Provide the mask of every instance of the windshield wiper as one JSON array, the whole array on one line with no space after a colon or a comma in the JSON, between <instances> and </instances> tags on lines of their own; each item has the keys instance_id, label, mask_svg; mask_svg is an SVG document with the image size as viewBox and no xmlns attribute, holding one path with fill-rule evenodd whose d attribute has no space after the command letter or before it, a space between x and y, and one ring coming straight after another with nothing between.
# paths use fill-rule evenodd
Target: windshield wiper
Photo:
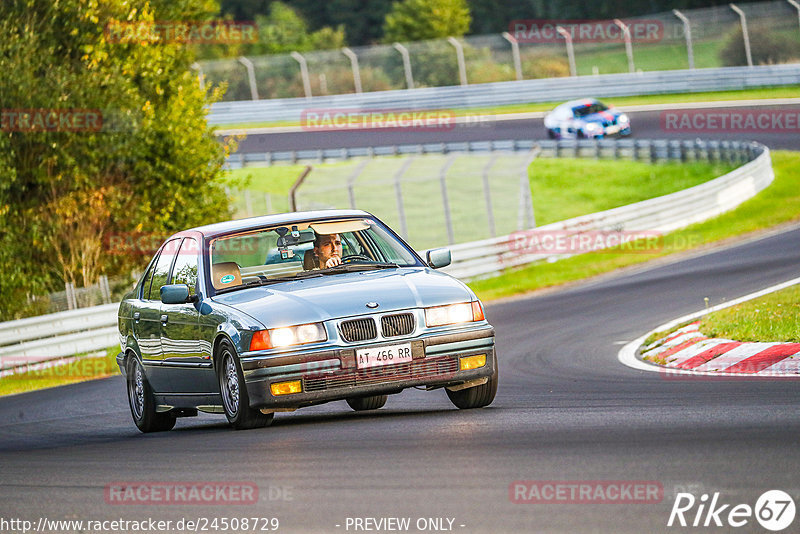
<instances>
[{"instance_id":1,"label":"windshield wiper","mask_svg":"<svg viewBox=\"0 0 800 534\"><path fill-rule=\"evenodd\" d=\"M399 265L395 263L383 262L376 262L374 263L344 263L319 271L322 274L335 274L343 272L355 272L379 269L392 268L399 268Z\"/></svg>"}]
</instances>

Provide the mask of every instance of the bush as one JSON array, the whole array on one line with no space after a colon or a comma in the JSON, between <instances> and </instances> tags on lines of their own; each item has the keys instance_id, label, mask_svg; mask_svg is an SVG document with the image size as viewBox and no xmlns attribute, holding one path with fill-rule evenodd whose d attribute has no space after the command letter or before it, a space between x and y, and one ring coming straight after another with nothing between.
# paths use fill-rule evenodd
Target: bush
<instances>
[{"instance_id":1,"label":"bush","mask_svg":"<svg viewBox=\"0 0 800 534\"><path fill-rule=\"evenodd\" d=\"M761 24L755 24L748 27L753 64L765 64L784 63L800 56L800 44L796 39L769 26ZM720 57L724 66L742 66L747 64L742 28L738 26L727 35L725 44L720 52Z\"/></svg>"}]
</instances>

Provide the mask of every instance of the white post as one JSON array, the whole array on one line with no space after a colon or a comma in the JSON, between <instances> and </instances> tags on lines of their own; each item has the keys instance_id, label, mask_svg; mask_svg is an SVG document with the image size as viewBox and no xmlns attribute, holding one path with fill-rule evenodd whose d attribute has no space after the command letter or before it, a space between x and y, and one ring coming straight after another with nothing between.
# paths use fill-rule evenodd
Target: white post
<instances>
[{"instance_id":1,"label":"white post","mask_svg":"<svg viewBox=\"0 0 800 534\"><path fill-rule=\"evenodd\" d=\"M348 47L342 49L343 54L348 57L351 63L355 90L356 93L362 93L362 86L358 61L356 54Z\"/></svg>"},{"instance_id":2,"label":"white post","mask_svg":"<svg viewBox=\"0 0 800 534\"><path fill-rule=\"evenodd\" d=\"M198 76L199 84L201 90L205 90L204 78L204 74L202 68L199 63L195 62L190 65L190 67L198 72Z\"/></svg>"},{"instance_id":3,"label":"white post","mask_svg":"<svg viewBox=\"0 0 800 534\"><path fill-rule=\"evenodd\" d=\"M753 65L750 44L748 29L747 25L746 16L744 12L734 4L730 3L729 5L733 11L735 11L739 15L741 23L746 56L748 66L752 67Z\"/></svg>"},{"instance_id":4,"label":"white post","mask_svg":"<svg viewBox=\"0 0 800 534\"><path fill-rule=\"evenodd\" d=\"M688 57L689 69L694 69L693 42L692 44L691 30L690 23L687 17L682 14L679 10L673 8L673 14L682 21L685 35L687 50Z\"/></svg>"},{"instance_id":5,"label":"white post","mask_svg":"<svg viewBox=\"0 0 800 534\"><path fill-rule=\"evenodd\" d=\"M301 71L301 75L303 83L305 96L309 100L312 96L310 82L306 59L299 53L293 50L290 55L299 63Z\"/></svg>"},{"instance_id":6,"label":"white post","mask_svg":"<svg viewBox=\"0 0 800 534\"><path fill-rule=\"evenodd\" d=\"M468 85L466 73L465 61L462 44L458 40L451 36L446 39L456 50L457 59L459 71L460 83L461 86L465 86Z\"/></svg>"},{"instance_id":7,"label":"white post","mask_svg":"<svg viewBox=\"0 0 800 534\"><path fill-rule=\"evenodd\" d=\"M393 43L393 47L400 52L403 62L405 76L408 89L414 89L414 84L411 66L409 53L406 47L396 42Z\"/></svg>"},{"instance_id":8,"label":"white post","mask_svg":"<svg viewBox=\"0 0 800 534\"><path fill-rule=\"evenodd\" d=\"M574 49L571 34L561 26L556 26L557 32L565 38L570 69L571 76L573 77L577 76L577 72L574 53Z\"/></svg>"},{"instance_id":9,"label":"white post","mask_svg":"<svg viewBox=\"0 0 800 534\"><path fill-rule=\"evenodd\" d=\"M454 230L452 222L452 217L446 182L446 176L449 169L453 164L457 154L451 154L440 170L440 188L442 197L443 209L445 217L446 228L448 237L448 244L453 245L455 242Z\"/></svg>"},{"instance_id":10,"label":"white post","mask_svg":"<svg viewBox=\"0 0 800 534\"><path fill-rule=\"evenodd\" d=\"M614 19L614 23L623 31L623 33L628 61L629 72L634 74L635 70L632 49L631 36L630 31L627 25L623 23L620 19Z\"/></svg>"},{"instance_id":11,"label":"white post","mask_svg":"<svg viewBox=\"0 0 800 534\"><path fill-rule=\"evenodd\" d=\"M516 79L519 81L523 79L520 54L518 41L508 32L503 32L501 36L511 44L513 61L516 75Z\"/></svg>"},{"instance_id":12,"label":"white post","mask_svg":"<svg viewBox=\"0 0 800 534\"><path fill-rule=\"evenodd\" d=\"M251 96L252 100L259 100L255 76L254 67L253 63L249 59L245 57L239 57L238 61L244 65L247 70L249 83L250 87Z\"/></svg>"},{"instance_id":13,"label":"white post","mask_svg":"<svg viewBox=\"0 0 800 534\"><path fill-rule=\"evenodd\" d=\"M799 3L794 0L787 0L787 2L791 5L797 10L798 14L798 24L800 24L800 3Z\"/></svg>"}]
</instances>

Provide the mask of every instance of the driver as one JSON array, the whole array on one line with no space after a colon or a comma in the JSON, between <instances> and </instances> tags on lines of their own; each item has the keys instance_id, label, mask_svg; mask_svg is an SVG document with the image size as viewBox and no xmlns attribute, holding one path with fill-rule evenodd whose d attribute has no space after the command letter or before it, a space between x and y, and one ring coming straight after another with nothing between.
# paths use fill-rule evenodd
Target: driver
<instances>
[{"instance_id":1,"label":"driver","mask_svg":"<svg viewBox=\"0 0 800 534\"><path fill-rule=\"evenodd\" d=\"M314 254L318 262L318 267L321 269L329 268L341 264L342 250L342 244L340 234L317 234L314 243Z\"/></svg>"}]
</instances>

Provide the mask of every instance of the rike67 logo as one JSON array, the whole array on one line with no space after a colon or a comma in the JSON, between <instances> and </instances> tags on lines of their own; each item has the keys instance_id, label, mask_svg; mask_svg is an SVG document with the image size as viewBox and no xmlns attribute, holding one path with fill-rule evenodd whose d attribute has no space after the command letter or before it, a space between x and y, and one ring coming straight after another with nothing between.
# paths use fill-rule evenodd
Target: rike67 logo
<instances>
[{"instance_id":1,"label":"rike67 logo","mask_svg":"<svg viewBox=\"0 0 800 534\"><path fill-rule=\"evenodd\" d=\"M698 500L692 493L678 493L671 511L667 526L694 527L729 527L738 528L752 523L753 518L762 528L775 532L781 531L792 525L796 512L795 503L791 496L782 490L769 490L762 494L757 500L754 507L744 503L734 505L724 502L720 497L720 493L716 492L709 498L709 494L702 494Z\"/></svg>"}]
</instances>

